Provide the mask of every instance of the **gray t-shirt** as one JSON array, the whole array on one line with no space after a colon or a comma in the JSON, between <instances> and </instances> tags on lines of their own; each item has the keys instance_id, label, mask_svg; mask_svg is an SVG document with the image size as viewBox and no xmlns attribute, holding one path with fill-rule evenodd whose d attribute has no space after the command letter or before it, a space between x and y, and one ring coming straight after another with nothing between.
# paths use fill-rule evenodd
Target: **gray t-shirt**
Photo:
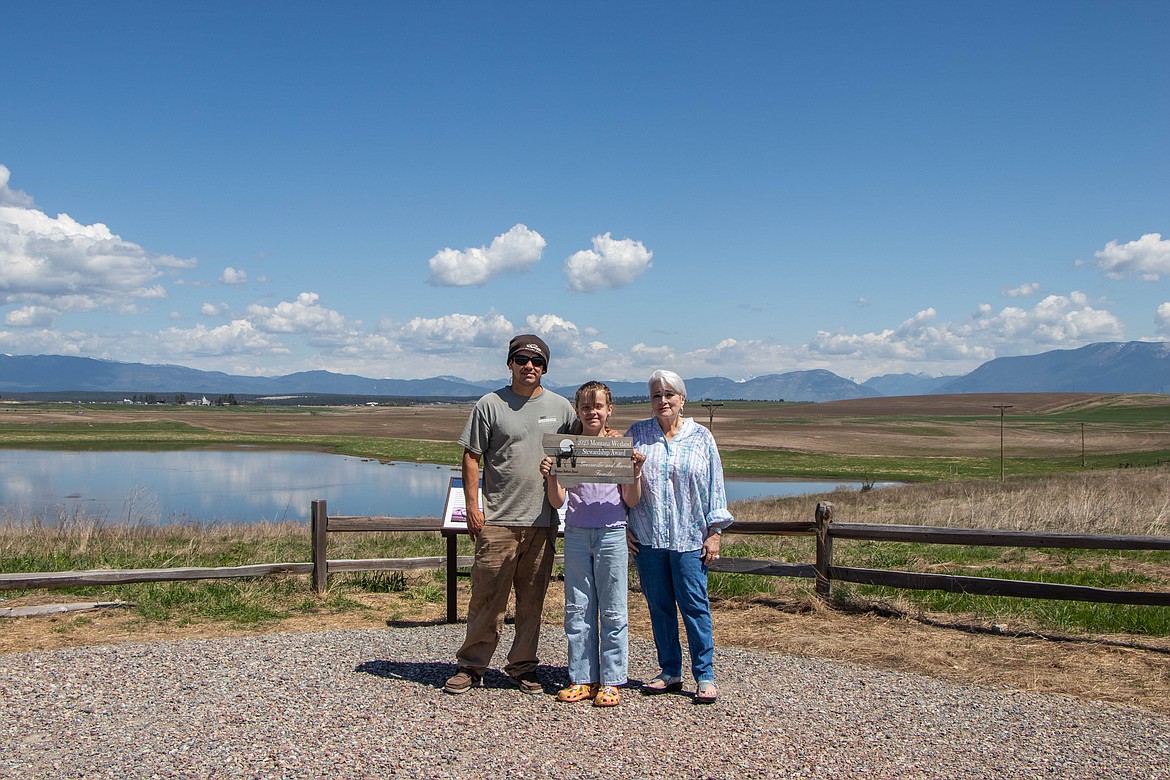
<instances>
[{"instance_id":1,"label":"gray t-shirt","mask_svg":"<svg viewBox=\"0 0 1170 780\"><path fill-rule=\"evenodd\" d=\"M555 513L548 501L540 465L544 455L542 440L545 433L566 433L577 415L568 400L546 389L534 397L526 398L506 387L479 398L458 442L463 448L482 456L483 498L486 522L494 525L546 527Z\"/></svg>"}]
</instances>

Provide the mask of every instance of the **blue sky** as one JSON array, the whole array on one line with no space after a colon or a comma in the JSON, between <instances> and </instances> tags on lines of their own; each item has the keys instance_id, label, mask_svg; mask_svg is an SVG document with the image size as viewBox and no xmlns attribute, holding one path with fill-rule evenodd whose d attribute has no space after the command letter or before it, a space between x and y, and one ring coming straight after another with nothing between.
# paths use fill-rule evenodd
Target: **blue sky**
<instances>
[{"instance_id":1,"label":"blue sky","mask_svg":"<svg viewBox=\"0 0 1170 780\"><path fill-rule=\"evenodd\" d=\"M538 331L553 347L550 381L638 380L660 367L691 376L747 377L820 367L857 380L888 373L962 374L989 359L1107 341L1170 339L1170 57L1165 56L1170 4L1161 2L485 3L458 2L246 3L11 2L3 10L4 61L0 113L0 353L79 355L267 376L315 368L374 377L504 377L504 344L515 332Z\"/></svg>"}]
</instances>

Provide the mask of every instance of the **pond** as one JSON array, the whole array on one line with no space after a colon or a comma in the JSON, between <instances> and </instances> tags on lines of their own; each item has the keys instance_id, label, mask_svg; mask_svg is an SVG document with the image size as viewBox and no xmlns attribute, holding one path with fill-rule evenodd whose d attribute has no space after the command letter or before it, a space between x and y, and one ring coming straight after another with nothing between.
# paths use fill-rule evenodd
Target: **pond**
<instances>
[{"instance_id":1,"label":"pond","mask_svg":"<svg viewBox=\"0 0 1170 780\"><path fill-rule=\"evenodd\" d=\"M330 515L442 516L450 478L459 471L435 464L392 463L321 452L238 448L226 450L202 449L157 452L127 451L80 452L76 451L0 449L0 518L37 517L48 523L77 515L101 518L110 523L236 522L307 521L312 499L327 499ZM728 480L728 500L824 492L841 484L856 489L860 484L811 481Z\"/></svg>"}]
</instances>

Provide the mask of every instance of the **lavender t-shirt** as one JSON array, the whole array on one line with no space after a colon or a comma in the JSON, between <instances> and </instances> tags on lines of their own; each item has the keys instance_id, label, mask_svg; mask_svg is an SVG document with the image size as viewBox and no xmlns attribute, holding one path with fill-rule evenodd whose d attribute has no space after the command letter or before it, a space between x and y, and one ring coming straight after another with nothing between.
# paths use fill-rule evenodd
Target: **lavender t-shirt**
<instances>
[{"instance_id":1,"label":"lavender t-shirt","mask_svg":"<svg viewBox=\"0 0 1170 780\"><path fill-rule=\"evenodd\" d=\"M567 526L582 528L619 528L625 526L627 517L627 510L621 499L618 485L603 483L582 483L574 487L566 488L565 521Z\"/></svg>"}]
</instances>

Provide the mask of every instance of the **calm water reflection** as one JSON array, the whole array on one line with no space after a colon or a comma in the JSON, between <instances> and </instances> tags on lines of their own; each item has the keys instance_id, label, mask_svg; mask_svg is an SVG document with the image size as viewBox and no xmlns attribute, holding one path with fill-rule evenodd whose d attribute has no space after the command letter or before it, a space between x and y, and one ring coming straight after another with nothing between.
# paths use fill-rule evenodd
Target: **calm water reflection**
<instances>
[{"instance_id":1,"label":"calm water reflection","mask_svg":"<svg viewBox=\"0 0 1170 780\"><path fill-rule=\"evenodd\" d=\"M312 499L327 499L331 515L441 516L450 477L458 473L445 465L400 463L384 464L366 459L316 452L241 448L229 450L198 450L155 452L89 452L0 449L0 517L39 516L47 520L79 513L113 522L168 523L195 519L206 522L254 522L266 520L307 520ZM832 489L838 482L728 481L728 500L779 495L795 495Z\"/></svg>"}]
</instances>

